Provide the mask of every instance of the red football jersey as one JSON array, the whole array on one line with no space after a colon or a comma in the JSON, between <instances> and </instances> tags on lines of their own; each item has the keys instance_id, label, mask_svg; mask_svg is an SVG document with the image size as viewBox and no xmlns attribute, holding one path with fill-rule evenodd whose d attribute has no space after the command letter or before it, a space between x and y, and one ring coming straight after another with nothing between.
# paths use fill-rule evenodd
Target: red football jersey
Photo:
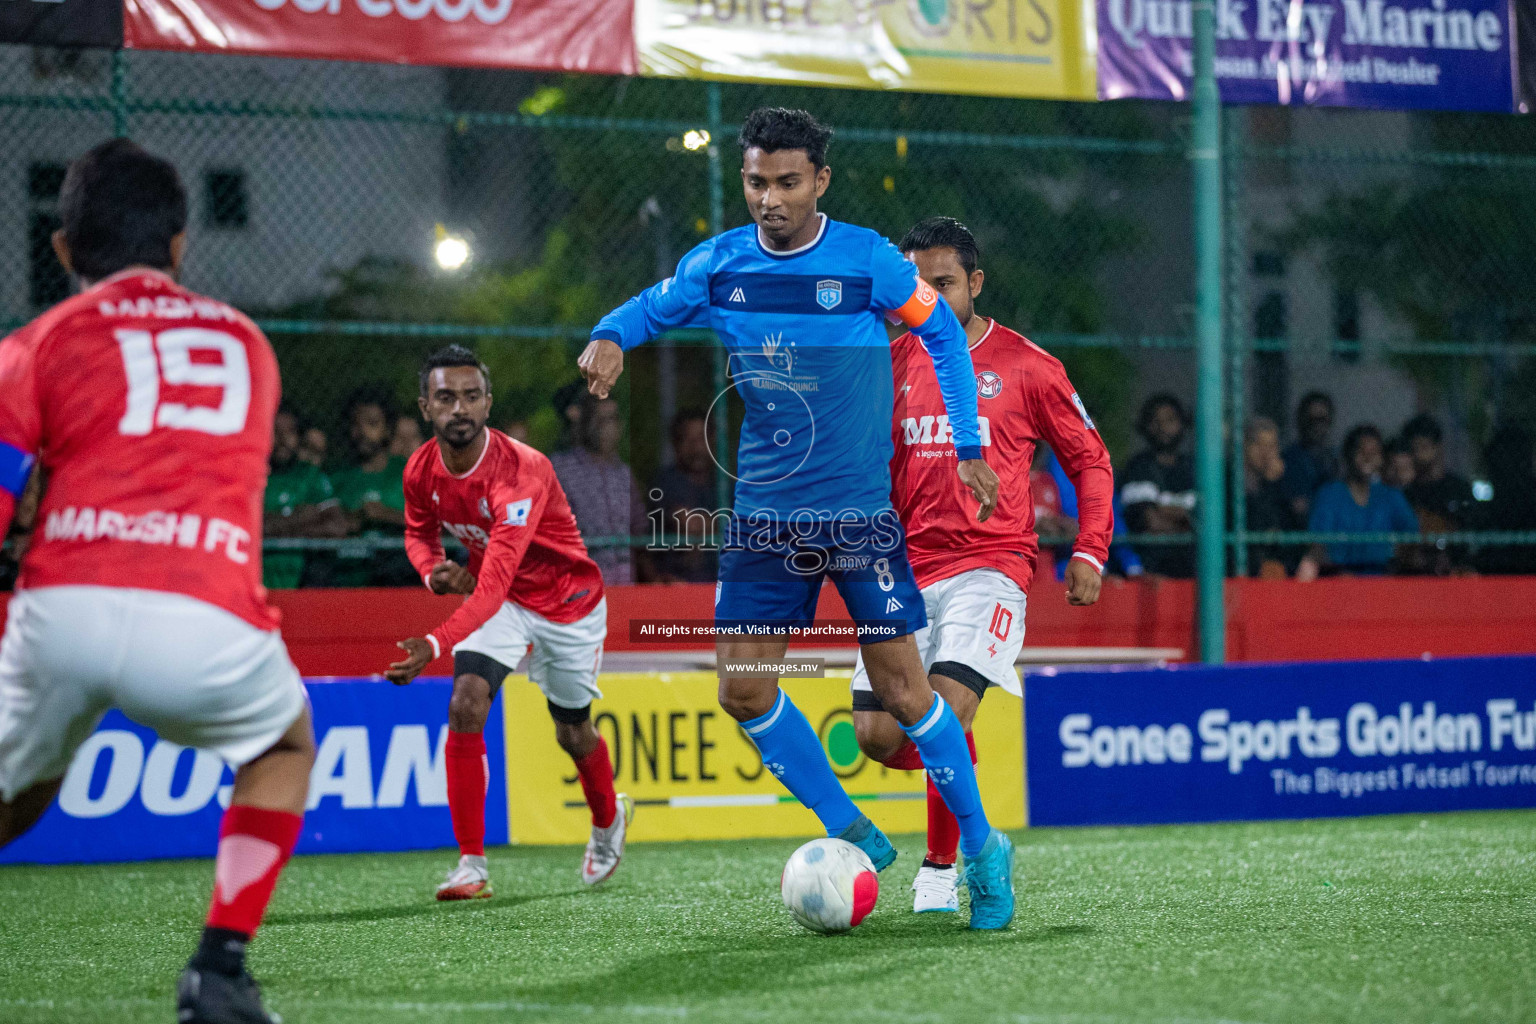
<instances>
[{"instance_id":1,"label":"red football jersey","mask_svg":"<svg viewBox=\"0 0 1536 1024\"><path fill-rule=\"evenodd\" d=\"M216 605L263 629L276 629L279 619L261 584L262 502L280 387L277 363L268 341L250 320L227 304L194 294L159 272L135 268L112 276L54 308L0 343L0 448L38 455L47 479L32 542L23 563L19 589L84 584L176 592Z\"/></svg>"},{"instance_id":2,"label":"red football jersey","mask_svg":"<svg viewBox=\"0 0 1536 1024\"><path fill-rule=\"evenodd\" d=\"M1026 338L994 322L970 350L977 381L981 441L985 458L1000 480L998 507L985 523L976 522L974 500L959 479L948 418L931 359L914 334L905 334L891 345L896 402L893 424L894 456L891 463L894 504L907 531L909 557L920 587L979 567L999 570L1028 591L1038 549L1029 473L1037 440L1048 441L1077 488L1080 526L1074 553L1102 571L1113 530L1113 482L1109 455L1060 362Z\"/></svg>"},{"instance_id":3,"label":"red football jersey","mask_svg":"<svg viewBox=\"0 0 1536 1024\"><path fill-rule=\"evenodd\" d=\"M405 470L406 546L413 564L424 579L445 556L440 534L446 530L466 546L470 554L468 569L477 577L475 591L432 636L444 653L488 621L505 601L511 601L556 623L571 623L585 616L601 601L604 591L600 572L587 553L565 495L546 455L491 428L481 460L468 473L458 477L446 470L437 440L428 441L412 455Z\"/></svg>"}]
</instances>

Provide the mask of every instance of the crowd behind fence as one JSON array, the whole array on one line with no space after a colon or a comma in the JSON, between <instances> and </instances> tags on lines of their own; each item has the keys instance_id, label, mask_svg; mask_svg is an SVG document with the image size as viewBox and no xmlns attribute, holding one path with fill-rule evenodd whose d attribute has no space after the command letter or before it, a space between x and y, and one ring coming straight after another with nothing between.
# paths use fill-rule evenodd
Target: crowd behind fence
<instances>
[{"instance_id":1,"label":"crowd behind fence","mask_svg":"<svg viewBox=\"0 0 1536 1024\"><path fill-rule=\"evenodd\" d=\"M836 128L827 212L894 237L935 212L961 217L978 235L987 280L977 307L1061 357L1112 451L1121 489L1125 570L1186 574L1193 518L1204 513L1187 470L1189 441L1155 434L1155 420L1187 420L1195 387L1187 108L1163 103L1080 104L214 56L1 47L0 67L0 328L15 328L67 294L70 284L48 248L64 166L100 138L124 133L176 161L190 186L193 218L185 282L247 309L274 340L296 439L275 466L267 568L275 585L412 581L391 507L397 460L418 438L415 367L427 352L450 341L471 345L491 368L497 405L492 420L601 484L574 486L601 495L627 477L631 493L582 526L621 580L707 577L709 554L669 550L656 520L678 488L728 504L725 475L689 446L728 452L739 409L699 423L726 380L722 352L709 336L681 335L633 354L615 406L616 443L594 453L566 400L586 331L606 310L663 276L694 243L749 220L738 190L734 126L758 104L806 106ZM1237 574L1532 571L1536 555L1536 473L1529 442L1536 419L1536 188L1536 129L1528 117L1233 107L1226 116L1229 570ZM1058 485L1062 506L1040 505L1046 534L1070 529L1071 488ZM464 265L433 258L444 238L463 242ZM1330 400L1326 434L1309 417L1312 392Z\"/></svg>"}]
</instances>

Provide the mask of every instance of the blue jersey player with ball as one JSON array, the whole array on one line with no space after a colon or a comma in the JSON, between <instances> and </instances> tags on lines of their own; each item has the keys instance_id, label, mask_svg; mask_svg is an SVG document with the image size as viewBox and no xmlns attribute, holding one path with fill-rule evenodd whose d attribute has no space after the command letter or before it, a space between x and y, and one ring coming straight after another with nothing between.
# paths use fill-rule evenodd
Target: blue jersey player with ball
<instances>
[{"instance_id":1,"label":"blue jersey player with ball","mask_svg":"<svg viewBox=\"0 0 1536 1024\"><path fill-rule=\"evenodd\" d=\"M707 240L684 256L673 275L602 318L579 362L592 393L604 398L622 373L623 353L672 328L705 327L714 330L729 350L732 387L744 405L732 514L721 552L715 614L721 704L755 742L765 765L800 802L816 814L828 834L858 845L881 871L896 859L891 843L844 792L810 723L782 690L770 664L786 654L789 630L811 626L822 582L832 580L854 620L871 688L917 747L930 777L959 822L973 929L1005 929L1013 917L1012 842L986 819L963 728L929 682L912 635L926 624L924 603L908 563L904 532L890 501L892 366L885 320L898 319L922 339L937 372L961 481L978 503L977 519L989 518L997 502L998 478L981 458L976 388L966 335L953 313L894 246L873 231L834 221L816 209L831 180L825 152L832 133L804 111L769 108L752 112L740 132L743 190L754 223ZM766 671L726 671L743 663L769 663Z\"/></svg>"}]
</instances>

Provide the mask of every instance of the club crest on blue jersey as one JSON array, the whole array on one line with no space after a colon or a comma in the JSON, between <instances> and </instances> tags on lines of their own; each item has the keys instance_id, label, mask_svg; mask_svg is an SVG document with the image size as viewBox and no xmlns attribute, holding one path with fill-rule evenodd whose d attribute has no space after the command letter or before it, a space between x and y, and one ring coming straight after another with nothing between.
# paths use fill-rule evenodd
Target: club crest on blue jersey
<instances>
[{"instance_id":1,"label":"club crest on blue jersey","mask_svg":"<svg viewBox=\"0 0 1536 1024\"><path fill-rule=\"evenodd\" d=\"M842 282L835 280L821 280L816 283L816 296L818 304L829 311L839 305L842 300Z\"/></svg>"},{"instance_id":2,"label":"club crest on blue jersey","mask_svg":"<svg viewBox=\"0 0 1536 1024\"><path fill-rule=\"evenodd\" d=\"M978 398L989 399L997 397L1003 389L1003 379L995 372L988 370L976 375Z\"/></svg>"}]
</instances>

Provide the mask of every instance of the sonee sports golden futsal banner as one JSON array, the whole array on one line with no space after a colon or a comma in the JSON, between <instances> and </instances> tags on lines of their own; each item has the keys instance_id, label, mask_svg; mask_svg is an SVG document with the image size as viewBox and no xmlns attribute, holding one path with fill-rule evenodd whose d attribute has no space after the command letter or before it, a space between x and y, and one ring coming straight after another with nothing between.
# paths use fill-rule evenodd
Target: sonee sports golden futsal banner
<instances>
[{"instance_id":1,"label":"sonee sports golden futsal banner","mask_svg":"<svg viewBox=\"0 0 1536 1024\"><path fill-rule=\"evenodd\" d=\"M629 836L632 841L817 836L818 823L763 766L755 747L717 704L717 680L712 673L604 674L599 682L605 696L593 706L594 722L607 741L617 774L616 788L634 798L638 811ZM517 844L576 844L588 840L590 816L569 757L558 748L542 693L511 676L503 690L510 841ZM855 739L846 673L840 678L786 681L783 686L816 729L836 773L859 806L882 828L895 834L926 829L924 773L891 770L862 756ZM990 820L1000 828L1019 828L1025 825L1021 704L1012 696L996 691L983 702L973 729L978 748L978 778Z\"/></svg>"},{"instance_id":2,"label":"sonee sports golden futsal banner","mask_svg":"<svg viewBox=\"0 0 1536 1024\"><path fill-rule=\"evenodd\" d=\"M661 77L697 78L999 96L1091 100L1096 98L1095 62L1087 44L1093 9L1079 0L637 0L636 39L643 74Z\"/></svg>"}]
</instances>

